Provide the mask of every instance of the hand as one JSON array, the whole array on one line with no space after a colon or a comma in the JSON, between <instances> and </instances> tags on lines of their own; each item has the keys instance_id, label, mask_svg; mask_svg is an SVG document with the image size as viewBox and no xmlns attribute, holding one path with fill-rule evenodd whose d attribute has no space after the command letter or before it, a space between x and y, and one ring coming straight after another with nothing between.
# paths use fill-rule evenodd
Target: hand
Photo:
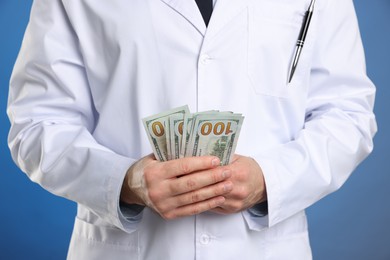
<instances>
[{"instance_id":1,"label":"hand","mask_svg":"<svg viewBox=\"0 0 390 260\"><path fill-rule=\"evenodd\" d=\"M172 219L185 216L193 215L216 208L224 203L225 199L223 196L232 190L232 182L227 180L231 175L230 170L219 166L220 160L216 157L210 156L186 158L164 162L160 162L154 159L154 155L149 155L136 162L127 172L122 188L121 195L121 200L126 203L131 204L138 204L147 206L151 208L161 215L165 219Z\"/></svg>"},{"instance_id":2,"label":"hand","mask_svg":"<svg viewBox=\"0 0 390 260\"><path fill-rule=\"evenodd\" d=\"M258 203L265 201L267 198L265 183L262 171L260 167L254 159L238 155L235 155L232 162L228 165L221 168L231 172L231 177L228 179L233 183L233 187L232 191L224 195L226 201L221 205L211 211L224 214L236 213L251 207Z\"/></svg>"}]
</instances>

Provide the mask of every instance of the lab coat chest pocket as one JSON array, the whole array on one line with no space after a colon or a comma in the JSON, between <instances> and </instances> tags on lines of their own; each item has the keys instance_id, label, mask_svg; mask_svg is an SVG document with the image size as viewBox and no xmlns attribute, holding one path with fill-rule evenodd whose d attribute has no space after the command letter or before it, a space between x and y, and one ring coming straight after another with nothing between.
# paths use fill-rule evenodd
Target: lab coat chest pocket
<instances>
[{"instance_id":1,"label":"lab coat chest pocket","mask_svg":"<svg viewBox=\"0 0 390 260\"><path fill-rule=\"evenodd\" d=\"M288 79L295 48L298 37L304 16L310 1L306 0L289 1L281 0L260 0L258 1L252 1L252 5L249 15L249 33L248 56L248 76L256 94L278 97L289 98L305 90L310 68L310 59L312 51L312 36L308 36L296 70L292 81L288 84ZM309 34L314 31L310 30Z\"/></svg>"}]
</instances>

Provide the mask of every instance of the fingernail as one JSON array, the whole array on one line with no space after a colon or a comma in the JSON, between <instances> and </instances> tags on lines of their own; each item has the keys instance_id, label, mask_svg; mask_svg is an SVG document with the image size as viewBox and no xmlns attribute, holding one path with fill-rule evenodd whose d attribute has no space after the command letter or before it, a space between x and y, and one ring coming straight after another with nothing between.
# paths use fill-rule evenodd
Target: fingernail
<instances>
[{"instance_id":1,"label":"fingernail","mask_svg":"<svg viewBox=\"0 0 390 260\"><path fill-rule=\"evenodd\" d=\"M222 174L223 178L229 178L231 176L231 172L229 171L224 171Z\"/></svg>"},{"instance_id":2,"label":"fingernail","mask_svg":"<svg viewBox=\"0 0 390 260\"><path fill-rule=\"evenodd\" d=\"M227 192L232 190L233 188L233 184L231 183L226 183L224 186L224 191Z\"/></svg>"},{"instance_id":3,"label":"fingernail","mask_svg":"<svg viewBox=\"0 0 390 260\"><path fill-rule=\"evenodd\" d=\"M217 158L216 158L212 160L212 166L219 166L220 164L220 160Z\"/></svg>"}]
</instances>

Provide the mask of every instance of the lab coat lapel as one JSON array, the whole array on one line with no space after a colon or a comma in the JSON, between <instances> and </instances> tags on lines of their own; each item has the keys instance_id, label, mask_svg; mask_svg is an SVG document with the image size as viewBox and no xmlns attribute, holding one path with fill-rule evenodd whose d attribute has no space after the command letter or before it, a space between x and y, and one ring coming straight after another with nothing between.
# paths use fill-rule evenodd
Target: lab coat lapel
<instances>
[{"instance_id":1,"label":"lab coat lapel","mask_svg":"<svg viewBox=\"0 0 390 260\"><path fill-rule=\"evenodd\" d=\"M160 0L165 3L180 14L187 20L204 36L206 32L206 27L205 23L197 6L195 0Z\"/></svg>"},{"instance_id":2,"label":"lab coat lapel","mask_svg":"<svg viewBox=\"0 0 390 260\"><path fill-rule=\"evenodd\" d=\"M249 0L217 0L208 26L206 38L210 39L226 26L229 22L231 20L244 10L243 9L247 7Z\"/></svg>"}]
</instances>

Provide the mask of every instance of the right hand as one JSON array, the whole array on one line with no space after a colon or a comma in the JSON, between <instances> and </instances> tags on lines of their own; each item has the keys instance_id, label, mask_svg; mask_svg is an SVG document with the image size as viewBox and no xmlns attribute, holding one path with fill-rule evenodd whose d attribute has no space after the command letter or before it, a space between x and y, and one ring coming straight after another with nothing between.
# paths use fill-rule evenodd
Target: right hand
<instances>
[{"instance_id":1,"label":"right hand","mask_svg":"<svg viewBox=\"0 0 390 260\"><path fill-rule=\"evenodd\" d=\"M217 157L209 156L184 158L165 162L158 162L152 154L143 158L130 167L127 173L122 187L121 196L122 201L129 204L136 204L148 206L157 212L165 219L172 219L196 214L213 209L221 205L225 202L224 194L228 193L233 189L233 185L231 181L227 179L231 176L231 172L219 167L220 161Z\"/></svg>"}]
</instances>

